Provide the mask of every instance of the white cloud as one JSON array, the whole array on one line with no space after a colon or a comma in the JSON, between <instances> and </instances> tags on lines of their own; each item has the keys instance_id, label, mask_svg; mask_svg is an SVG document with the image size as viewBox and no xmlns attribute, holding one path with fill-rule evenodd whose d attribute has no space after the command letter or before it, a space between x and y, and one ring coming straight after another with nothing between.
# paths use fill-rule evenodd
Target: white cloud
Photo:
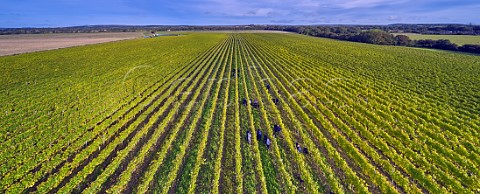
<instances>
[{"instance_id":1,"label":"white cloud","mask_svg":"<svg viewBox=\"0 0 480 194\"><path fill-rule=\"evenodd\" d=\"M270 8L259 8L257 9L251 10L247 12L244 14L242 15L247 16L252 16L263 17L268 16L274 13L274 9Z\"/></svg>"},{"instance_id":2,"label":"white cloud","mask_svg":"<svg viewBox=\"0 0 480 194\"><path fill-rule=\"evenodd\" d=\"M393 21L399 20L401 18L399 16L395 15L390 15L389 17L388 15L388 20Z\"/></svg>"},{"instance_id":3,"label":"white cloud","mask_svg":"<svg viewBox=\"0 0 480 194\"><path fill-rule=\"evenodd\" d=\"M348 24L383 24L399 22L428 22L432 21L436 22L441 21L448 22L452 20L440 18L441 14L444 18L446 13L438 14L434 13L449 7L433 0L421 0L417 2L413 2L413 0L340 0L242 0L200 0L200 2L195 4L200 12L208 15L209 18L218 18L226 21L230 20L235 21L247 21L247 23L284 23L307 24L337 23ZM474 21L478 21L478 16L470 15L466 14L472 12L472 6L460 14L448 14L447 17L456 18L466 18L467 15ZM411 6L416 3L424 7L415 6ZM452 10L459 11L458 6Z\"/></svg>"},{"instance_id":4,"label":"white cloud","mask_svg":"<svg viewBox=\"0 0 480 194\"><path fill-rule=\"evenodd\" d=\"M377 5L388 4L400 3L404 1L400 0L393 1L389 0L353 0L351 1L347 1L335 2L333 3L339 6L339 7L348 9L355 8L365 8L377 6Z\"/></svg>"},{"instance_id":5,"label":"white cloud","mask_svg":"<svg viewBox=\"0 0 480 194\"><path fill-rule=\"evenodd\" d=\"M270 17L283 15L288 14L288 11L280 8L275 8L277 4L282 4L277 0L267 0L267 2L250 1L228 0L206 0L201 3L194 5L204 13L211 15L229 16L240 17L244 16L251 17Z\"/></svg>"}]
</instances>

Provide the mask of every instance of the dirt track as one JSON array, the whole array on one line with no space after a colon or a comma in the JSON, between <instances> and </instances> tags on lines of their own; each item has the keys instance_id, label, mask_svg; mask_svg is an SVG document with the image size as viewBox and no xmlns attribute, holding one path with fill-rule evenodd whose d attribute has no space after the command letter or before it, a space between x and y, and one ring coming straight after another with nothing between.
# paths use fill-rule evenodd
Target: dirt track
<instances>
[{"instance_id":1,"label":"dirt track","mask_svg":"<svg viewBox=\"0 0 480 194\"><path fill-rule=\"evenodd\" d=\"M76 46L83 45L92 44L115 41L127 39L141 38L143 34L140 32L127 32L123 33L82 33L48 34L39 34L17 35L0 35L0 56L10 55L24 53L46 50Z\"/></svg>"}]
</instances>

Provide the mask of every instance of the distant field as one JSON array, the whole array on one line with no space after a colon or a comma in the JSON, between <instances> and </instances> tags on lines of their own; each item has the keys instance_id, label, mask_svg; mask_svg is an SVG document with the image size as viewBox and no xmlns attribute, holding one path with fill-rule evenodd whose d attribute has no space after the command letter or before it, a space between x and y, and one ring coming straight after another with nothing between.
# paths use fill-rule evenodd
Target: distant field
<instances>
[{"instance_id":1,"label":"distant field","mask_svg":"<svg viewBox=\"0 0 480 194\"><path fill-rule=\"evenodd\" d=\"M235 33L266 33L270 34L275 33L279 33L283 34L288 33L293 33L291 32L286 31L268 30L207 30L203 31L172 31L168 32L162 31L158 31L155 33L162 34L189 34L196 33L194 34L201 33L228 33L226 34Z\"/></svg>"},{"instance_id":2,"label":"distant field","mask_svg":"<svg viewBox=\"0 0 480 194\"><path fill-rule=\"evenodd\" d=\"M480 44L480 36L468 35L428 35L412 33L394 33L394 35L398 35L401 34L406 35L412 39L414 40L425 39L439 40L440 39L447 39L454 43L459 44L457 45L472 44Z\"/></svg>"},{"instance_id":3,"label":"distant field","mask_svg":"<svg viewBox=\"0 0 480 194\"><path fill-rule=\"evenodd\" d=\"M54 34L38 34L16 35L0 35L0 56L31 52L76 46L83 45L92 44L115 41L142 37L142 33L138 32L128 32L124 33L76 33Z\"/></svg>"}]
</instances>

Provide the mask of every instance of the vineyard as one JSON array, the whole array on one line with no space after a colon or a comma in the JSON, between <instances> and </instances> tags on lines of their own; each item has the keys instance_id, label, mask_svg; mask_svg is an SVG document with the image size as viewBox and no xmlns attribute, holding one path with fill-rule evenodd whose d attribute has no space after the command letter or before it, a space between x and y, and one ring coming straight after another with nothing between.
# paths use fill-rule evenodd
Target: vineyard
<instances>
[{"instance_id":1,"label":"vineyard","mask_svg":"<svg viewBox=\"0 0 480 194\"><path fill-rule=\"evenodd\" d=\"M480 193L480 59L476 56L446 52L345 42L293 34L265 33L191 33L185 35L123 41L0 57L1 76L0 82L0 193L290 193Z\"/></svg>"}]
</instances>

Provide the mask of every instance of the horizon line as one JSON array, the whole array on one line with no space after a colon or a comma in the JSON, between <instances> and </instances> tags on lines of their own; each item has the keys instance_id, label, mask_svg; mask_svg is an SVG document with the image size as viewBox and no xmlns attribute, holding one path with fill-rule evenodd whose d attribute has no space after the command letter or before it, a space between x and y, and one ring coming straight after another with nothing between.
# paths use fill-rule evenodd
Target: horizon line
<instances>
[{"instance_id":1,"label":"horizon line","mask_svg":"<svg viewBox=\"0 0 480 194\"><path fill-rule=\"evenodd\" d=\"M86 27L112 26L135 27L165 27L172 26L176 27L183 26L206 27L211 26L232 26L230 27L237 26L336 26L334 25L343 26L378 26L401 25L469 25L476 26L480 24L468 23L400 23L378 24L357 24L335 23L326 23L322 24L94 24L76 25L64 26L46 27L48 26L42 27L31 27L27 26L21 27L0 27L0 29L28 29L26 28L36 29L34 28L40 29L51 28L49 29L58 28L63 28Z\"/></svg>"}]
</instances>

